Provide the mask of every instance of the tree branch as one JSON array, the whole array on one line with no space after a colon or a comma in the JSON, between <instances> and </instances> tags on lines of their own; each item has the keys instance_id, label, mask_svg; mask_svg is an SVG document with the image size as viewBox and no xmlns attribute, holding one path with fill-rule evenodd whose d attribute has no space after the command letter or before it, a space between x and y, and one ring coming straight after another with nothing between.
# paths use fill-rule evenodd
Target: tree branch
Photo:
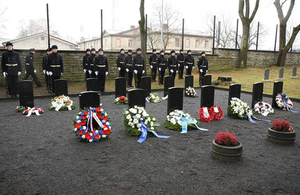
<instances>
[{"instance_id":1,"label":"tree branch","mask_svg":"<svg viewBox=\"0 0 300 195\"><path fill-rule=\"evenodd\" d=\"M292 36L291 37L286 46L283 48L281 49L287 52L292 46L294 42L294 39L295 41L297 35L300 30L300 23L299 25L293 28Z\"/></svg>"},{"instance_id":2,"label":"tree branch","mask_svg":"<svg viewBox=\"0 0 300 195\"><path fill-rule=\"evenodd\" d=\"M282 21L284 18L282 8L280 4L280 0L275 0L274 3L275 6L277 11L279 20Z\"/></svg>"},{"instance_id":3,"label":"tree branch","mask_svg":"<svg viewBox=\"0 0 300 195\"><path fill-rule=\"evenodd\" d=\"M255 16L257 12L259 5L260 0L256 0L256 2L255 7L249 20L250 22L251 23Z\"/></svg>"},{"instance_id":4,"label":"tree branch","mask_svg":"<svg viewBox=\"0 0 300 195\"><path fill-rule=\"evenodd\" d=\"M242 22L246 21L245 20L245 17L243 12L244 8L244 0L239 0L239 10L238 10L240 18L241 18Z\"/></svg>"},{"instance_id":5,"label":"tree branch","mask_svg":"<svg viewBox=\"0 0 300 195\"><path fill-rule=\"evenodd\" d=\"M284 19L286 23L291 15L295 2L295 0L291 0L289 9L286 16L285 15Z\"/></svg>"}]
</instances>

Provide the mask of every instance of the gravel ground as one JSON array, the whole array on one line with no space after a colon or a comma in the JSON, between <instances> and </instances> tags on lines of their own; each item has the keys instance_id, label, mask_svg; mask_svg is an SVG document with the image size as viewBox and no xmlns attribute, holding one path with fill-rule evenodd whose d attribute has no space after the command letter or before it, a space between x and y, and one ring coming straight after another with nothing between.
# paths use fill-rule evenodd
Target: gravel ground
<instances>
[{"instance_id":1,"label":"gravel ground","mask_svg":"<svg viewBox=\"0 0 300 195\"><path fill-rule=\"evenodd\" d=\"M286 146L279 145L268 142L266 133L271 124L259 121L255 125L245 120L232 119L228 117L226 111L228 91L215 90L215 104L219 105L224 110L225 118L221 121L206 123L200 122L200 127L209 128L208 132L192 130L183 136L180 132L164 129L163 124L166 117L167 101L158 104L146 103L147 111L155 115L162 126L158 128L159 134L172 136L168 139L160 139L151 137L141 144L137 143L138 137L130 137L126 135L122 121L122 112L126 105L117 105L113 103L114 95L107 95L102 97L103 107L110 116L112 124L112 133L109 140L98 143L85 143L79 142L73 131L73 120L78 110L61 112L49 111L50 98L41 98L35 99L35 106L44 108L45 113L40 116L32 116L28 118L21 114L14 111L15 107L19 104L18 99L0 100L0 117L1 121L0 126L1 131L0 142L0 194L162 194L300 194L300 165L300 137L296 137L295 145ZM215 160L211 156L211 144L217 131L234 130L239 140L243 145L244 153L241 161L233 163L228 163ZM297 132L300 128L299 113L294 114L286 111L276 110L275 114L265 117L272 120L279 118L288 120ZM184 97L184 110L196 118L200 104L200 98L190 98ZM251 103L251 95L242 94L241 99L249 104ZM78 107L79 97L71 97ZM300 102L294 102L296 110L300 110ZM264 100L271 102L270 98L264 97ZM196 89L198 96L201 90ZM163 92L157 92L161 97Z\"/></svg>"}]
</instances>

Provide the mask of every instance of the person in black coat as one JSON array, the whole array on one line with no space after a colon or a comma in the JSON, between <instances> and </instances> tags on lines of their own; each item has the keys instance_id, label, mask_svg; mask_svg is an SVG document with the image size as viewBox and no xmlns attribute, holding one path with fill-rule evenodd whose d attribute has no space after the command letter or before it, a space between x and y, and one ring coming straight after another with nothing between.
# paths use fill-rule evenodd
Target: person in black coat
<instances>
[{"instance_id":1,"label":"person in black coat","mask_svg":"<svg viewBox=\"0 0 300 195\"><path fill-rule=\"evenodd\" d=\"M125 58L125 63L127 75L127 87L131 87L130 88L134 86L132 86L133 72L133 65L132 67L133 63L132 50L130 49L128 50L128 54Z\"/></svg>"},{"instance_id":2,"label":"person in black coat","mask_svg":"<svg viewBox=\"0 0 300 195\"><path fill-rule=\"evenodd\" d=\"M153 82L156 82L157 66L157 60L156 49L154 49L152 50L152 54L149 58L149 62L151 71L151 77Z\"/></svg>"},{"instance_id":3,"label":"person in black coat","mask_svg":"<svg viewBox=\"0 0 300 195\"><path fill-rule=\"evenodd\" d=\"M140 88L141 82L142 73L143 75L145 72L145 62L144 58L141 54L141 49L139 48L135 51L138 53L134 56L133 61L133 66L134 72L136 75L136 87L139 88Z\"/></svg>"},{"instance_id":4,"label":"person in black coat","mask_svg":"<svg viewBox=\"0 0 300 195\"><path fill-rule=\"evenodd\" d=\"M49 48L45 51L47 51L47 55L43 56L43 60L42 65L44 75L45 73L45 78L46 88L49 89L49 78L47 69L48 57L52 52L52 50L53 49Z\"/></svg>"},{"instance_id":5,"label":"person in black coat","mask_svg":"<svg viewBox=\"0 0 300 195\"><path fill-rule=\"evenodd\" d=\"M202 51L201 56L198 60L199 77L200 78L199 81L200 86L202 86L205 74L208 72L208 61L206 57L205 58L206 54L207 53L203 52Z\"/></svg>"},{"instance_id":6,"label":"person in black coat","mask_svg":"<svg viewBox=\"0 0 300 195\"><path fill-rule=\"evenodd\" d=\"M104 56L104 52L103 49L100 49L98 50L99 54L94 60L94 70L95 74L98 78L99 83L101 92L105 92L105 86L106 76L108 75L109 65L108 60L106 56Z\"/></svg>"},{"instance_id":7,"label":"person in black coat","mask_svg":"<svg viewBox=\"0 0 300 195\"><path fill-rule=\"evenodd\" d=\"M167 69L167 60L164 56L164 50L161 50L160 52L160 56L159 56L157 61L159 74L159 85L163 85L164 84L164 80L165 72Z\"/></svg>"},{"instance_id":8,"label":"person in black coat","mask_svg":"<svg viewBox=\"0 0 300 195\"><path fill-rule=\"evenodd\" d=\"M169 75L172 76L173 76L175 82L176 74L178 71L178 61L175 55L175 51L173 49L171 52L171 56L168 58L167 63L168 61Z\"/></svg>"},{"instance_id":9,"label":"person in black coat","mask_svg":"<svg viewBox=\"0 0 300 195\"><path fill-rule=\"evenodd\" d=\"M191 50L188 50L187 52L187 56L186 54L184 62L186 70L186 75L191 75L192 69L194 69L194 59L192 55L191 54Z\"/></svg>"},{"instance_id":10,"label":"person in black coat","mask_svg":"<svg viewBox=\"0 0 300 195\"><path fill-rule=\"evenodd\" d=\"M178 65L179 79L183 79L184 67L184 60L185 56L184 55L184 51L181 49L179 54L177 55Z\"/></svg>"},{"instance_id":11,"label":"person in black coat","mask_svg":"<svg viewBox=\"0 0 300 195\"><path fill-rule=\"evenodd\" d=\"M32 76L37 86L37 87L41 87L42 86L38 79L36 75L36 70L33 65L35 50L33 47L31 50L30 48L30 53L26 56L25 65L25 78L24 76L23 80L27 80L30 75Z\"/></svg>"},{"instance_id":12,"label":"person in black coat","mask_svg":"<svg viewBox=\"0 0 300 195\"><path fill-rule=\"evenodd\" d=\"M51 81L52 87L52 89L53 93L55 91L54 86L54 82L56 79L60 79L60 78L63 73L63 61L62 56L57 53L58 47L55 45L53 45L52 48L52 55L51 53L48 57L48 66L49 76L52 77Z\"/></svg>"},{"instance_id":13,"label":"person in black coat","mask_svg":"<svg viewBox=\"0 0 300 195\"><path fill-rule=\"evenodd\" d=\"M86 55L83 56L83 70L85 74L85 81L88 77L89 79L88 66L88 61L90 54L90 49L88 49L90 48L86 49Z\"/></svg>"},{"instance_id":14,"label":"person in black coat","mask_svg":"<svg viewBox=\"0 0 300 195\"><path fill-rule=\"evenodd\" d=\"M118 69L119 73L119 77L125 77L126 73L125 57L125 50L123 48L120 50L120 54L117 57L116 62Z\"/></svg>"},{"instance_id":15,"label":"person in black coat","mask_svg":"<svg viewBox=\"0 0 300 195\"><path fill-rule=\"evenodd\" d=\"M11 97L17 97L19 92L18 89L18 76L20 76L22 71L22 68L20 56L18 53L13 50L13 44L9 42L6 43L7 51L3 53L2 54L2 58L1 63L3 75L6 79L6 81L8 92Z\"/></svg>"},{"instance_id":16,"label":"person in black coat","mask_svg":"<svg viewBox=\"0 0 300 195\"><path fill-rule=\"evenodd\" d=\"M93 48L91 49L91 53L88 58L88 63L87 70L89 74L89 78L96 78L96 76L94 70L95 69L94 64L94 60L96 56L96 50L97 49Z\"/></svg>"}]
</instances>

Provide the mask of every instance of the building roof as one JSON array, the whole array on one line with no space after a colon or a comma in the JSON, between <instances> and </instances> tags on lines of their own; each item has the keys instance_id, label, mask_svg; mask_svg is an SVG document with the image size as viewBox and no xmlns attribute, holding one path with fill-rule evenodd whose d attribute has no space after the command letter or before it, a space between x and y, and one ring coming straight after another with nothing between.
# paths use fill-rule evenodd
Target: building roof
<instances>
[{"instance_id":1,"label":"building roof","mask_svg":"<svg viewBox=\"0 0 300 195\"><path fill-rule=\"evenodd\" d=\"M5 46L7 42L13 42L11 43L21 42L21 41L36 37L37 37L42 35L47 36L47 34L43 32L41 33L39 33L31 35L28 36L15 39L6 41L1 43L3 44L1 45ZM64 43L72 46L77 47L77 44L70 42L58 37L51 35L50 34L50 39L53 39Z\"/></svg>"}]
</instances>

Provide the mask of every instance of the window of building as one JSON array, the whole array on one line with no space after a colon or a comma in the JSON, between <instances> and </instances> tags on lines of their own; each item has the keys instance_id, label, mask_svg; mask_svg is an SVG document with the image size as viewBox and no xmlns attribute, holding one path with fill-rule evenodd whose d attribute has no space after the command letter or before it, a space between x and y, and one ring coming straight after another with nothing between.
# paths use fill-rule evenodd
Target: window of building
<instances>
[{"instance_id":1,"label":"window of building","mask_svg":"<svg viewBox=\"0 0 300 195\"><path fill-rule=\"evenodd\" d=\"M175 38L175 47L179 47L179 40L180 42L179 38Z\"/></svg>"},{"instance_id":2,"label":"window of building","mask_svg":"<svg viewBox=\"0 0 300 195\"><path fill-rule=\"evenodd\" d=\"M134 47L132 45L132 40L128 40L128 47L130 48Z\"/></svg>"},{"instance_id":3,"label":"window of building","mask_svg":"<svg viewBox=\"0 0 300 195\"><path fill-rule=\"evenodd\" d=\"M186 39L185 42L185 46L186 48L190 48L190 39Z\"/></svg>"},{"instance_id":4,"label":"window of building","mask_svg":"<svg viewBox=\"0 0 300 195\"><path fill-rule=\"evenodd\" d=\"M199 48L199 40L196 40L195 44L195 48Z\"/></svg>"},{"instance_id":5,"label":"window of building","mask_svg":"<svg viewBox=\"0 0 300 195\"><path fill-rule=\"evenodd\" d=\"M43 35L41 38L41 41L44 41L45 39L45 37Z\"/></svg>"},{"instance_id":6,"label":"window of building","mask_svg":"<svg viewBox=\"0 0 300 195\"><path fill-rule=\"evenodd\" d=\"M209 41L207 40L205 40L205 48L208 48L209 46Z\"/></svg>"}]
</instances>

